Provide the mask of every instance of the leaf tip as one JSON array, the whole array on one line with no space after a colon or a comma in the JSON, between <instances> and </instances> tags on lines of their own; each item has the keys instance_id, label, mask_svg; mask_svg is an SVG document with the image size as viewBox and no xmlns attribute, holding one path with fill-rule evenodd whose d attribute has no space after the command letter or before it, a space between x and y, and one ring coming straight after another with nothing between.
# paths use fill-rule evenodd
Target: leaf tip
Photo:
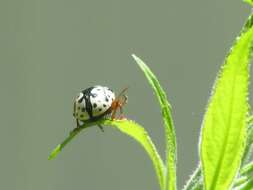
<instances>
[{"instance_id":1,"label":"leaf tip","mask_svg":"<svg viewBox=\"0 0 253 190\"><path fill-rule=\"evenodd\" d=\"M136 62L138 58L134 53L130 55L135 59Z\"/></svg>"},{"instance_id":2,"label":"leaf tip","mask_svg":"<svg viewBox=\"0 0 253 190\"><path fill-rule=\"evenodd\" d=\"M132 56L137 64L141 67L141 68L145 66L145 64L139 57L134 54L132 54Z\"/></svg>"},{"instance_id":3,"label":"leaf tip","mask_svg":"<svg viewBox=\"0 0 253 190\"><path fill-rule=\"evenodd\" d=\"M61 145L58 145L51 153L48 158L48 160L51 160L55 158L60 151L61 149Z\"/></svg>"}]
</instances>

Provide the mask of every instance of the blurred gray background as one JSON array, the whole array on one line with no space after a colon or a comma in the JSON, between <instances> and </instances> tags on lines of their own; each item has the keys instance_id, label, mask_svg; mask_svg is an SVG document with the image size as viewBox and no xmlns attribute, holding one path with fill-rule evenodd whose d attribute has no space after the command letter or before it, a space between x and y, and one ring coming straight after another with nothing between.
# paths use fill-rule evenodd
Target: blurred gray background
<instances>
[{"instance_id":1,"label":"blurred gray background","mask_svg":"<svg viewBox=\"0 0 253 190\"><path fill-rule=\"evenodd\" d=\"M241 28L250 11L250 7L239 0L198 0L188 1L166 0L151 1L145 0L75 0L71 1L61 0L0 0L0 83L1 87L0 110L0 189L11 190L100 190L155 190L159 188L153 167L148 157L141 147L132 139L111 128L106 128L104 134L96 127L84 131L72 141L55 160L48 161L47 157L52 149L66 137L69 131L75 127L72 112L73 99L80 90L96 84L106 85L118 92L126 86L130 86L128 93L129 102L125 109L125 115L143 125L147 129L164 159L164 136L159 106L143 74L130 56L133 52L147 62L165 89L172 105L178 144L178 187L182 187L197 164L198 160L198 140L202 117L216 73L231 45Z\"/></svg>"}]
</instances>

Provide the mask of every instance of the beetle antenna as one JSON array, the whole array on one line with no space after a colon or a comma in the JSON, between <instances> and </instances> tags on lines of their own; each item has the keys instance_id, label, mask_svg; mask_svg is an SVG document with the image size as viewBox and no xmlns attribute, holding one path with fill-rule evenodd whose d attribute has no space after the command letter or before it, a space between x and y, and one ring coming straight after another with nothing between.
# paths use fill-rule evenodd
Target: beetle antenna
<instances>
[{"instance_id":1,"label":"beetle antenna","mask_svg":"<svg viewBox=\"0 0 253 190\"><path fill-rule=\"evenodd\" d=\"M114 99L119 99L129 88L129 86L125 88L119 93L121 94L117 95L118 96Z\"/></svg>"}]
</instances>

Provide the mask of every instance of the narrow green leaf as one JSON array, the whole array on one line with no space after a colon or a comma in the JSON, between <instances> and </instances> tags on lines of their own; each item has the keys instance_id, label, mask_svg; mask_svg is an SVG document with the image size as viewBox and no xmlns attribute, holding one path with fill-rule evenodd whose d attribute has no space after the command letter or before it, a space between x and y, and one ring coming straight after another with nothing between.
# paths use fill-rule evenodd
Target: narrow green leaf
<instances>
[{"instance_id":1,"label":"narrow green leaf","mask_svg":"<svg viewBox=\"0 0 253 190\"><path fill-rule=\"evenodd\" d=\"M152 161L156 172L161 189L164 189L165 184L164 173L165 168L163 163L156 149L156 148L148 134L146 130L138 124L132 121L128 120L102 120L100 121L86 124L79 128L77 128L70 132L69 136L60 144L53 150L49 157L50 160L56 157L61 150L79 133L84 129L96 125L102 125L111 126L128 135L135 139L136 141L140 143L147 153Z\"/></svg>"},{"instance_id":2,"label":"narrow green leaf","mask_svg":"<svg viewBox=\"0 0 253 190\"><path fill-rule=\"evenodd\" d=\"M249 121L248 124L247 133L246 144L243 157L242 158L242 166L244 165L250 160L252 151L253 137L253 127L252 116L251 116Z\"/></svg>"},{"instance_id":3,"label":"narrow green leaf","mask_svg":"<svg viewBox=\"0 0 253 190\"><path fill-rule=\"evenodd\" d=\"M184 190L190 190L195 189L194 187L201 182L202 174L201 170L201 166L199 165L195 170L192 175L191 175L189 180L187 182L183 189Z\"/></svg>"},{"instance_id":4,"label":"narrow green leaf","mask_svg":"<svg viewBox=\"0 0 253 190\"><path fill-rule=\"evenodd\" d=\"M203 184L201 168L199 165L195 170L190 178L187 182L183 189L184 190L196 190L203 186ZM246 183L248 180L249 176L253 174L253 162L241 166L239 178L236 179L233 185L233 188L235 188L241 185ZM247 138L246 145L243 157L242 158L242 162L246 158L251 156L251 153L250 148L252 148L253 138L253 116L250 116L247 120L248 125L247 128L248 129L247 134Z\"/></svg>"},{"instance_id":5,"label":"narrow green leaf","mask_svg":"<svg viewBox=\"0 0 253 190\"><path fill-rule=\"evenodd\" d=\"M247 179L247 181L235 189L236 190L252 190L253 188L253 177L251 177Z\"/></svg>"},{"instance_id":6,"label":"narrow green leaf","mask_svg":"<svg viewBox=\"0 0 253 190\"><path fill-rule=\"evenodd\" d=\"M247 182L248 178L249 177L244 176L242 177L240 177L236 179L233 185L233 189L238 187L239 186L246 183L244 182Z\"/></svg>"},{"instance_id":7,"label":"narrow green leaf","mask_svg":"<svg viewBox=\"0 0 253 190\"><path fill-rule=\"evenodd\" d=\"M241 169L240 174L240 175L244 175L253 174L253 162L250 162L250 163L246 165Z\"/></svg>"},{"instance_id":8,"label":"narrow green leaf","mask_svg":"<svg viewBox=\"0 0 253 190\"><path fill-rule=\"evenodd\" d=\"M203 122L201 138L201 157L204 179L204 185L206 190L226 190L230 188L240 166L241 158L244 151L247 125L248 101L249 64L250 51L253 35L253 29L249 28L243 32L234 45L223 66L216 82Z\"/></svg>"},{"instance_id":9,"label":"narrow green leaf","mask_svg":"<svg viewBox=\"0 0 253 190\"><path fill-rule=\"evenodd\" d=\"M200 167L198 167L194 172L184 187L184 190L194 190L201 188L203 189L203 181L202 172ZM245 147L244 155L242 159L242 164L247 161L251 154L251 150L253 141L253 116L250 116L248 119L248 127L246 149ZM247 31L252 27L253 23L253 15L251 14L247 20L245 24L242 29L241 33L243 33ZM234 187L236 187L240 185L245 182L245 179L247 182L248 177L238 177L240 178L235 180L233 188ZM241 166L242 168L240 172L240 176L248 174L249 173L244 173L246 169L251 170L250 167L251 169L250 165L245 165L247 166ZM252 168L252 172L253 172L253 166ZM249 172L250 173L251 175L251 172Z\"/></svg>"},{"instance_id":10,"label":"narrow green leaf","mask_svg":"<svg viewBox=\"0 0 253 190\"><path fill-rule=\"evenodd\" d=\"M92 123L88 123L79 128L76 128L70 132L68 137L60 144L56 146L56 147L50 154L48 158L48 160L51 160L55 158L60 152L77 134L81 132L81 130L82 130L89 127L96 125L96 123L90 122Z\"/></svg>"},{"instance_id":11,"label":"narrow green leaf","mask_svg":"<svg viewBox=\"0 0 253 190\"><path fill-rule=\"evenodd\" d=\"M148 134L143 127L132 121L126 120L115 120L117 121L106 120L103 124L108 125L114 126L119 130L124 133L130 136L140 143L146 151L148 154L153 163L159 182L161 189L164 189L165 181L164 183L164 179L165 173L164 175L165 169L164 164L157 151L156 148Z\"/></svg>"},{"instance_id":12,"label":"narrow green leaf","mask_svg":"<svg viewBox=\"0 0 253 190\"><path fill-rule=\"evenodd\" d=\"M164 122L165 126L166 146L166 165L167 169L166 178L166 189L169 190L175 190L176 188L176 159L177 155L176 146L176 138L174 126L171 111L171 107L169 103L165 92L161 86L157 78L156 77L145 63L139 58L133 54L134 55L132 55L135 60L144 73L155 93L158 99L162 112Z\"/></svg>"}]
</instances>

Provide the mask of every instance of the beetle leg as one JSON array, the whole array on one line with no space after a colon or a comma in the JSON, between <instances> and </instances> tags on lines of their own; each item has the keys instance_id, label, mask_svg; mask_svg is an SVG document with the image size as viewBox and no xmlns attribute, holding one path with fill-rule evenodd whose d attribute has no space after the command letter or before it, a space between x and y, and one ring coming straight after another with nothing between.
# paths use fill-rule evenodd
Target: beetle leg
<instances>
[{"instance_id":1,"label":"beetle leg","mask_svg":"<svg viewBox=\"0 0 253 190\"><path fill-rule=\"evenodd\" d=\"M114 108L112 112L112 114L111 119L114 120L116 115L117 108Z\"/></svg>"},{"instance_id":2,"label":"beetle leg","mask_svg":"<svg viewBox=\"0 0 253 190\"><path fill-rule=\"evenodd\" d=\"M80 127L78 119L76 119L76 126L73 131L75 131L79 129Z\"/></svg>"},{"instance_id":3,"label":"beetle leg","mask_svg":"<svg viewBox=\"0 0 253 190\"><path fill-rule=\"evenodd\" d=\"M124 98L122 102L122 106L126 104L128 100L128 97L125 95L123 96Z\"/></svg>"},{"instance_id":4,"label":"beetle leg","mask_svg":"<svg viewBox=\"0 0 253 190\"><path fill-rule=\"evenodd\" d=\"M98 123L98 127L102 130L100 131L104 132L103 126L99 124Z\"/></svg>"},{"instance_id":5,"label":"beetle leg","mask_svg":"<svg viewBox=\"0 0 253 190\"><path fill-rule=\"evenodd\" d=\"M123 113L123 107L121 105L120 110L120 114L119 119L123 120L126 119L126 118Z\"/></svg>"},{"instance_id":6,"label":"beetle leg","mask_svg":"<svg viewBox=\"0 0 253 190\"><path fill-rule=\"evenodd\" d=\"M76 128L79 128L80 127L78 119L76 119Z\"/></svg>"},{"instance_id":7,"label":"beetle leg","mask_svg":"<svg viewBox=\"0 0 253 190\"><path fill-rule=\"evenodd\" d=\"M120 107L120 114L119 119L123 119L124 117L123 113L123 109L121 105Z\"/></svg>"}]
</instances>

